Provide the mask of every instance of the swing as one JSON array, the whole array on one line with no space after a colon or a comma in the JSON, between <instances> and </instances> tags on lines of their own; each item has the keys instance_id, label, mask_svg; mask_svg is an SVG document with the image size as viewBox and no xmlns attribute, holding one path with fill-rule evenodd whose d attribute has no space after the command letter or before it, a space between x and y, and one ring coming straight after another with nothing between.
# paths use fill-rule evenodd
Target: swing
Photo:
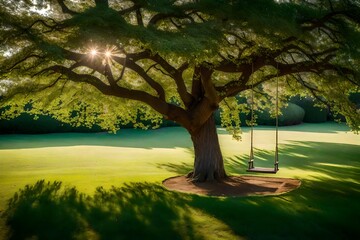
<instances>
[{"instance_id":1,"label":"swing","mask_svg":"<svg viewBox=\"0 0 360 240\"><path fill-rule=\"evenodd\" d=\"M255 167L254 165L253 144L253 140L254 112L254 100L253 80L252 79L251 90L251 146L249 159L247 172L266 173L272 173L276 174L279 169L278 164L279 166L278 155L278 117L279 113L278 94L278 78L276 78L276 132L275 154L274 161L274 168Z\"/></svg>"}]
</instances>

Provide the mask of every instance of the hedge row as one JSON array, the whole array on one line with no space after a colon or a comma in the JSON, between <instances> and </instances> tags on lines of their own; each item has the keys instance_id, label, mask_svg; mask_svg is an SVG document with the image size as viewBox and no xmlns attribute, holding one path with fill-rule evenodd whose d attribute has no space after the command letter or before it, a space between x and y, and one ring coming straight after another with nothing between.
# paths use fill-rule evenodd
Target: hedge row
<instances>
[{"instance_id":1,"label":"hedge row","mask_svg":"<svg viewBox=\"0 0 360 240\"><path fill-rule=\"evenodd\" d=\"M18 117L14 119L10 120L0 120L0 133L25 133L30 134L53 133L76 132L100 132L101 130L100 126L95 126L91 128L83 127L74 127L69 124L61 122L49 116L39 116L37 120L34 120L34 116L24 113Z\"/></svg>"},{"instance_id":2,"label":"hedge row","mask_svg":"<svg viewBox=\"0 0 360 240\"><path fill-rule=\"evenodd\" d=\"M316 123L327 122L329 113L328 109L321 108L317 106L314 105L314 99L312 98L301 98L297 96L298 97L294 97L289 101L299 106L304 109L305 113L304 117L303 122L310 123Z\"/></svg>"},{"instance_id":3,"label":"hedge row","mask_svg":"<svg viewBox=\"0 0 360 240\"><path fill-rule=\"evenodd\" d=\"M302 123L305 115L305 112L303 108L295 104L291 103L289 103L287 107L281 109L282 115L279 116L278 120L278 124L279 126L283 126L296 125ZM270 125L274 126L276 123L276 119L272 117L271 118L269 111L265 111L261 112L256 113L258 117L257 122L257 124L262 125Z\"/></svg>"}]
</instances>

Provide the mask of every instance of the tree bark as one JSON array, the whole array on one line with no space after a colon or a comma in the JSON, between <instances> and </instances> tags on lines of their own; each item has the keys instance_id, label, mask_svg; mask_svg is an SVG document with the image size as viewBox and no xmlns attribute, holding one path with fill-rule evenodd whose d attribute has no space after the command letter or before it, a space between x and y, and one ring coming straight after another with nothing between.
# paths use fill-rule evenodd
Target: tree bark
<instances>
[{"instance_id":1,"label":"tree bark","mask_svg":"<svg viewBox=\"0 0 360 240\"><path fill-rule=\"evenodd\" d=\"M215 181L220 181L226 178L226 174L224 168L224 164L216 130L215 120L213 114L199 129L199 130L191 134L191 138L193 142L195 155L194 170L188 176L192 181L197 182Z\"/></svg>"}]
</instances>

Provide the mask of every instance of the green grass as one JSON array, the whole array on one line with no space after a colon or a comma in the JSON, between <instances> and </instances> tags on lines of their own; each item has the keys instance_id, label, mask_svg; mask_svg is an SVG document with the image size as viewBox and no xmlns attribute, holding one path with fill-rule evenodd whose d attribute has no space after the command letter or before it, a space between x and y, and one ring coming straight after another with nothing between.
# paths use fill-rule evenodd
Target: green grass
<instances>
[{"instance_id":1,"label":"green grass","mask_svg":"<svg viewBox=\"0 0 360 240\"><path fill-rule=\"evenodd\" d=\"M124 130L118 135L103 134L0 135L0 212L2 216L0 224L0 238L6 239L7 231L13 231L12 239L143 239L360 239L360 229L360 136L349 132L345 126L332 123L308 124L280 128L280 170L276 176L297 178L303 180L300 188L284 195L269 197L215 198L167 191L161 185L161 181L168 177L186 173L191 169L193 158L192 144L186 131L180 128L166 128L152 131ZM243 140L239 142L233 141L223 129L219 129L220 140L228 174L247 174L245 170L249 149L249 128L244 128ZM269 127L258 127L255 132L256 164L260 166L271 166L273 161L274 131ZM9 205L7 201L12 197L13 201ZM9 229L3 225L7 220Z\"/></svg>"}]
</instances>

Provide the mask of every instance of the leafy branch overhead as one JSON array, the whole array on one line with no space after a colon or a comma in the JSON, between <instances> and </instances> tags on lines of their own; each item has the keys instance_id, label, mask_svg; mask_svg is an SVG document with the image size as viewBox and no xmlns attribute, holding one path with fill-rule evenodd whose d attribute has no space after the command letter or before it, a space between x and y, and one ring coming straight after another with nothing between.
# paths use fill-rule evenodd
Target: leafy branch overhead
<instances>
[{"instance_id":1,"label":"leafy branch overhead","mask_svg":"<svg viewBox=\"0 0 360 240\"><path fill-rule=\"evenodd\" d=\"M0 92L2 96L1 105L7 107L2 116L16 116L31 102L29 111L35 114L51 114L64 121L81 122L86 125L98 124L107 129L115 129L119 123L135 122L140 110L157 124L163 117L179 123L191 133L196 132L225 100L247 92L251 86L264 93L256 97L259 101L270 94L274 77L279 79L282 98L298 93L311 95L347 118L347 123L355 130L359 129L360 118L355 105L348 100L347 95L359 91L360 81L360 7L358 1L319 0L315 1L229 0L149 0L122 0L68 1L64 0L18 1L0 0L0 66ZM225 119L224 124L233 122Z\"/></svg>"}]
</instances>

